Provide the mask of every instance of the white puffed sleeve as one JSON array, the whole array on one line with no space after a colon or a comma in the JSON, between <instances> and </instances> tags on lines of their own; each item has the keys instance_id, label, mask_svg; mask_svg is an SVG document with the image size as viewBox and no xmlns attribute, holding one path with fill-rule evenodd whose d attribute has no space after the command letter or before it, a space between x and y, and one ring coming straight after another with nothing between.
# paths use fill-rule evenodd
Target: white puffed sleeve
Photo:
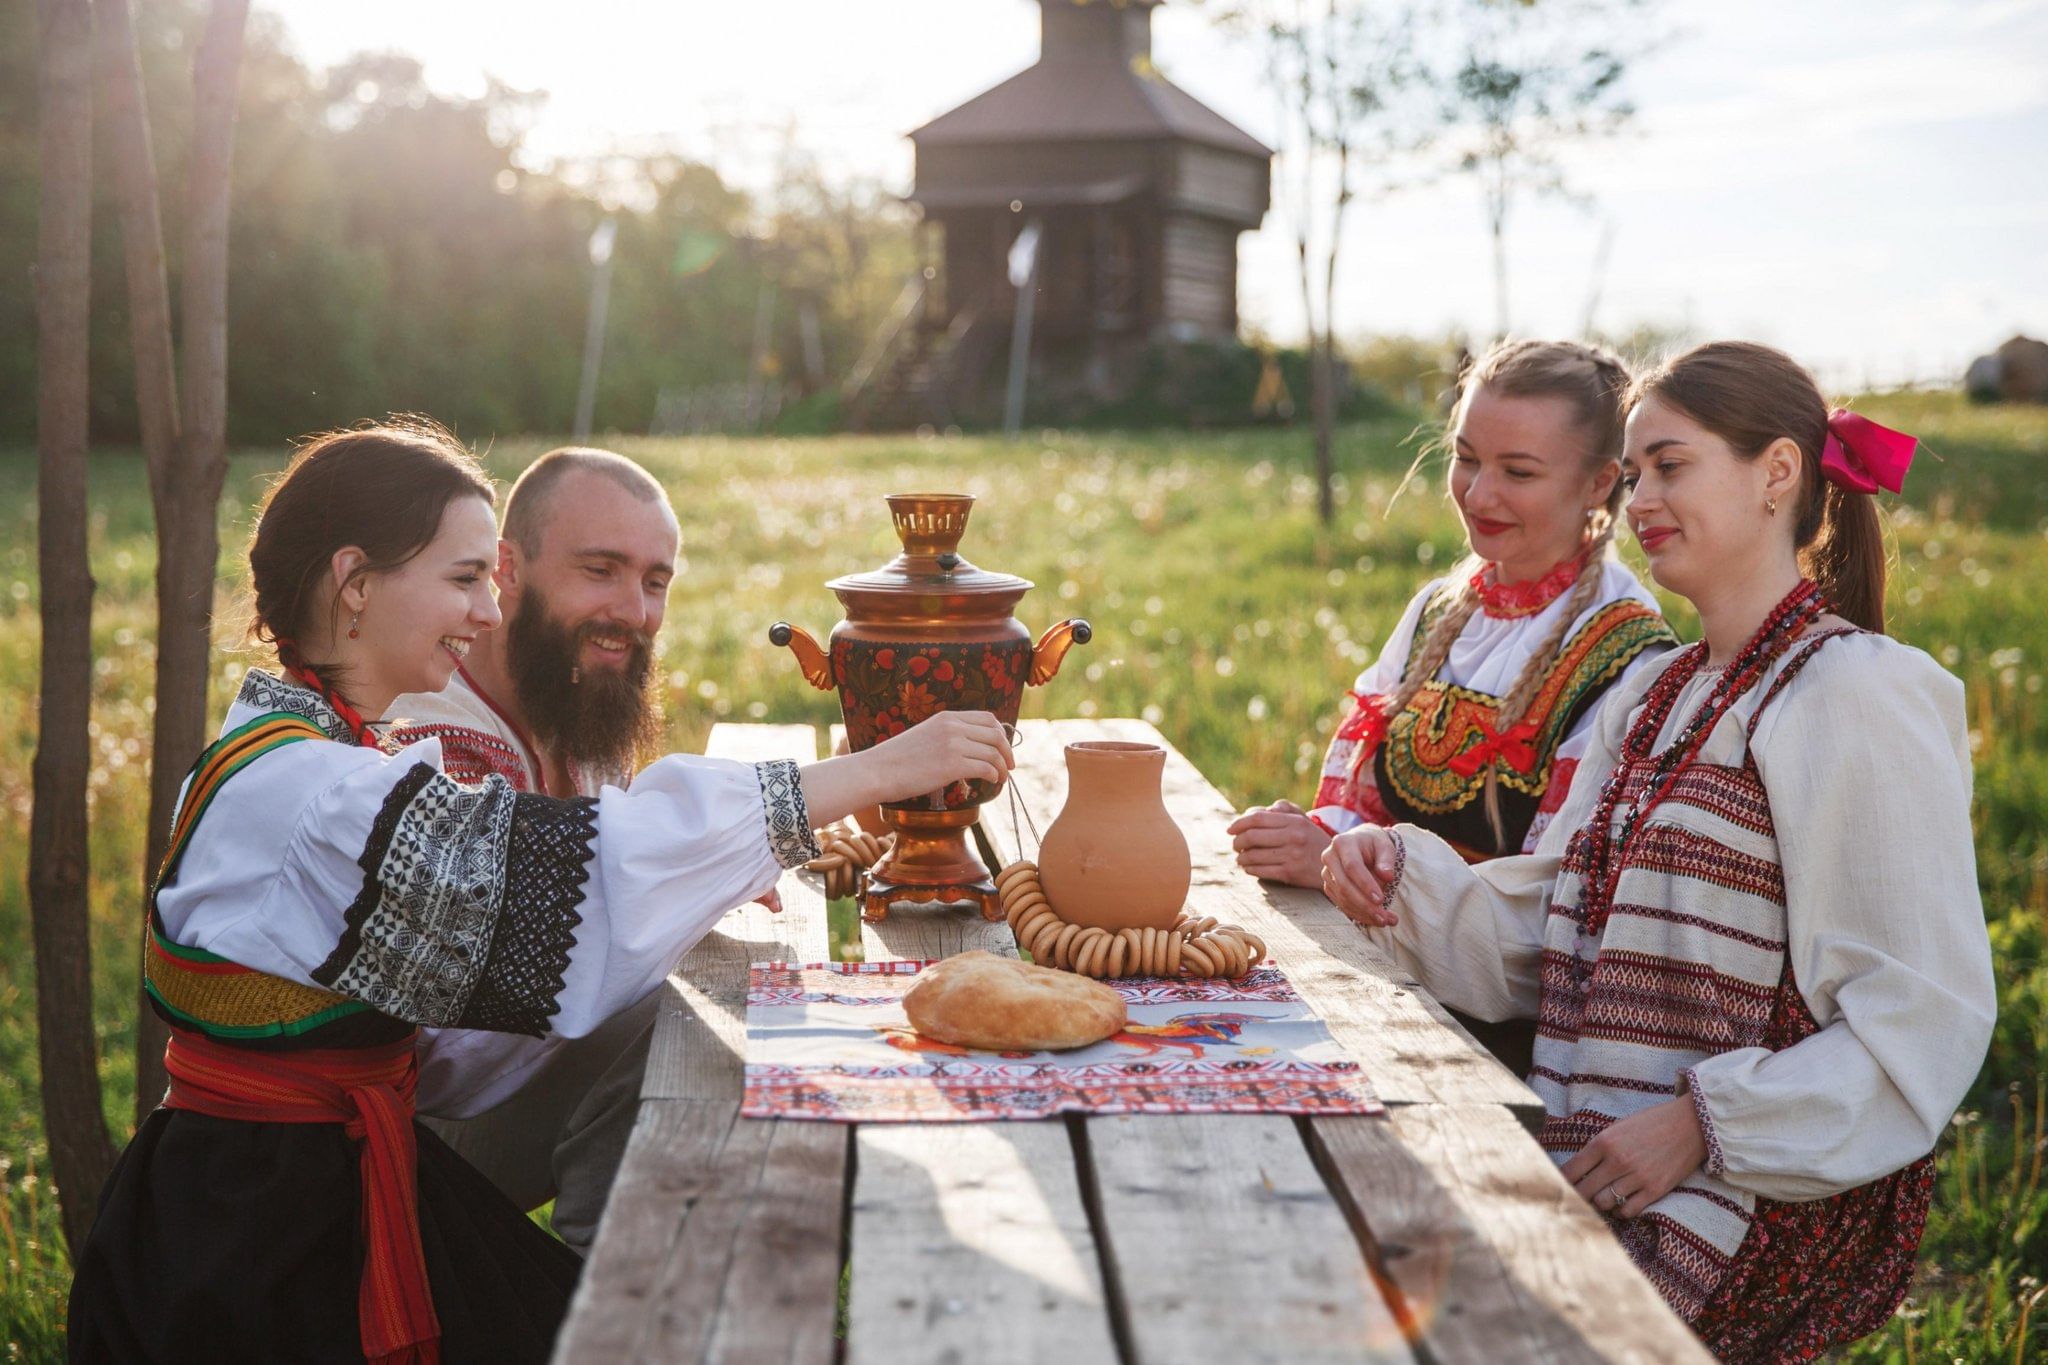
<instances>
[{"instance_id":1,"label":"white puffed sleeve","mask_svg":"<svg viewBox=\"0 0 2048 1365\"><path fill-rule=\"evenodd\" d=\"M1399 875L1389 903L1399 919L1395 926L1365 932L1392 953L1438 1001L1487 1022L1536 1017L1540 1002L1544 932L1559 868L1572 835L1589 823L1615 759L1629 714L1661 667L1632 669L1599 703L1567 798L1532 852L1470 865L1445 839L1410 823L1392 827L1401 849Z\"/></svg>"},{"instance_id":2,"label":"white puffed sleeve","mask_svg":"<svg viewBox=\"0 0 2048 1365\"><path fill-rule=\"evenodd\" d=\"M1360 707L1369 699L1383 697L1398 688L1412 650L1419 620L1430 598L1446 580L1440 578L1429 581L1408 604L1373 663L1359 673L1346 700L1323 761L1318 790L1310 815L1335 834L1367 823L1367 813L1351 781L1352 763L1360 729ZM1368 786L1374 782L1369 764L1358 771Z\"/></svg>"},{"instance_id":3,"label":"white puffed sleeve","mask_svg":"<svg viewBox=\"0 0 2048 1365\"><path fill-rule=\"evenodd\" d=\"M1683 1073L1679 1088L1695 1095L1709 1139L1709 1172L1764 1197L1799 1201L1832 1195L1895 1171L1929 1152L1976 1076L1988 1046L1996 1008L1988 939L1977 885L1969 810L1971 779L1961 684L1923 653L1879 636L1850 636L1827 643L1763 715L1752 747L1770 799L1786 881L1789 965L1820 1032L1780 1052L1748 1047L1716 1055Z\"/></svg>"},{"instance_id":4,"label":"white puffed sleeve","mask_svg":"<svg viewBox=\"0 0 2048 1365\"><path fill-rule=\"evenodd\" d=\"M327 744L296 744L264 757L228 782L197 829L177 882L158 902L176 942L207 949L250 967L361 999L389 1015L428 1027L579 1037L648 993L725 911L771 888L780 870L816 855L795 764L672 756L654 763L627 786L567 800L517 792L499 778L464 786L439 771L437 745L429 740L392 756ZM239 869L240 883L211 874Z\"/></svg>"}]
</instances>

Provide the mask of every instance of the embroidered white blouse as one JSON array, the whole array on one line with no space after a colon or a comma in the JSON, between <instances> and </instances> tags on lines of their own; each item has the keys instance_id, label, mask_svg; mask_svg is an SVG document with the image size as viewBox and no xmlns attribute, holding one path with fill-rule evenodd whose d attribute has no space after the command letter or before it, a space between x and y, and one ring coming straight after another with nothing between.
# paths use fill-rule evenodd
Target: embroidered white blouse
<instances>
[{"instance_id":1,"label":"embroidered white blouse","mask_svg":"<svg viewBox=\"0 0 2048 1365\"><path fill-rule=\"evenodd\" d=\"M1779 1051L1744 1045L1697 1057L1590 1030L1569 1044L1539 1034L1535 1083L1553 1117L1592 1110L1617 1118L1692 1087L1711 1144L1706 1176L1747 1195L1794 1201L1826 1197L1891 1173L1930 1151L1972 1082L1988 1046L1996 1005L1969 815L1971 776L1961 684L1922 652L1873 634L1829 641L1764 711L1752 742L1745 733L1785 658L1738 702L1707 739L1699 762L1736 766L1753 753L1775 828L1774 840L1700 808L1653 814L1782 870L1784 905L1691 878L1626 871L1604 939L1586 940L1569 916L1549 914L1570 837L1589 822L1609 770L1659 666L1639 671L1605 698L1569 798L1533 853L1470 866L1439 838L1410 824L1394 828L1404 851L1392 929L1370 931L1443 1002L1489 1020L1538 1014L1546 950L1566 970L1614 944L1618 928L1654 937L1647 950L1707 961L1742 989L1744 953L1776 922L1796 984L1821 1031ZM1683 689L1652 751L1663 751L1707 697L1716 675L1703 672ZM1624 917L1623 903L1648 907Z\"/></svg>"},{"instance_id":2,"label":"embroidered white blouse","mask_svg":"<svg viewBox=\"0 0 2048 1365\"><path fill-rule=\"evenodd\" d=\"M402 1020L448 1031L423 1043L419 1110L456 1117L479 1112L511 1094L560 1038L580 1036L647 995L724 912L769 890L782 870L817 855L795 763L749 763L676 755L656 761L624 787L606 786L593 798L561 800L517 792L500 776L466 787L441 773L438 741L427 739L392 755L352 743L346 726L315 693L252 671L226 719L223 732L275 710L306 715L337 741L282 745L228 779L197 826L175 881L158 895L157 908L170 939L276 976L348 995Z\"/></svg>"}]
</instances>

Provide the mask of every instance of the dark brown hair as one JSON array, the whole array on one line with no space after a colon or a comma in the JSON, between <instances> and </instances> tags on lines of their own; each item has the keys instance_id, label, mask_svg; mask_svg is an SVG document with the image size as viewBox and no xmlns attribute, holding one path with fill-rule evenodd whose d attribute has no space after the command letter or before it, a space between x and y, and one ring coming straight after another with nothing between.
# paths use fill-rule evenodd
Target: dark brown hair
<instances>
[{"instance_id":1,"label":"dark brown hair","mask_svg":"<svg viewBox=\"0 0 2048 1365\"><path fill-rule=\"evenodd\" d=\"M1630 406L1652 396L1678 410L1727 443L1740 459L1755 460L1776 440L1790 438L1801 453L1801 477L1793 519L1794 541L1803 571L1817 583L1838 615L1864 629L1883 633L1886 566L1881 520L1873 497L1827 481L1819 463L1828 432L1829 407L1812 375L1784 352L1749 342L1715 342L1702 345L1666 362L1638 382L1630 396Z\"/></svg>"},{"instance_id":2,"label":"dark brown hair","mask_svg":"<svg viewBox=\"0 0 2048 1365\"><path fill-rule=\"evenodd\" d=\"M435 537L447 506L460 496L477 496L494 505L495 489L472 454L444 428L426 417L401 416L317 435L303 444L264 498L248 552L253 600L250 638L277 646L281 662L305 664L297 655L297 641L324 607L330 632L340 620L339 594L328 586L333 555L344 547L357 546L367 558L350 579L398 568L422 551ZM326 665L311 668L329 687L339 687L339 671Z\"/></svg>"}]
</instances>

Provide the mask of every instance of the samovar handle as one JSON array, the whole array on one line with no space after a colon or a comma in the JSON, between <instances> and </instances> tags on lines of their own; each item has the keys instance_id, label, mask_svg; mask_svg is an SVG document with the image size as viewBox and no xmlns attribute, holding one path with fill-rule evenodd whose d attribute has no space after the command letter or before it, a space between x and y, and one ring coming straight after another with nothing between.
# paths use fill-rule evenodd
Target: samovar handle
<instances>
[{"instance_id":1,"label":"samovar handle","mask_svg":"<svg viewBox=\"0 0 2048 1365\"><path fill-rule=\"evenodd\" d=\"M772 624L768 637L774 646L790 648L795 655L805 678L812 686L822 691L832 691L835 686L832 663L829 656L808 632L785 621Z\"/></svg>"},{"instance_id":2,"label":"samovar handle","mask_svg":"<svg viewBox=\"0 0 2048 1365\"><path fill-rule=\"evenodd\" d=\"M1088 643L1092 637L1092 627L1085 619L1072 618L1052 626L1039 638L1034 647L1028 681L1031 686L1043 686L1057 674L1066 654L1072 645Z\"/></svg>"}]
</instances>

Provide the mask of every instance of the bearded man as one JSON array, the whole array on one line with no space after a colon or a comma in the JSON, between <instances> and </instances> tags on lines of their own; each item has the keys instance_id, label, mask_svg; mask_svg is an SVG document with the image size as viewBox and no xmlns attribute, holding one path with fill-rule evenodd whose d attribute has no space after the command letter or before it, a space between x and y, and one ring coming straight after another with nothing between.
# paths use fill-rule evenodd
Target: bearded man
<instances>
[{"instance_id":1,"label":"bearded man","mask_svg":"<svg viewBox=\"0 0 2048 1365\"><path fill-rule=\"evenodd\" d=\"M506 501L494 579L505 624L478 636L444 692L401 696L388 713L400 718L385 738L394 745L438 737L447 773L466 782L500 774L517 788L562 797L595 795L604 784L623 785L661 731L653 652L680 549L679 524L663 488L641 467L616 453L565 447L540 456L516 481ZM459 1121L428 1119L431 1126L521 1206L531 1210L553 1198L552 1226L566 1244L587 1252L636 1112L658 992L587 1037L562 1041L532 1066L532 1074L511 1098L485 1114ZM481 1034L465 1043L487 1049L495 1040Z\"/></svg>"},{"instance_id":2,"label":"bearded man","mask_svg":"<svg viewBox=\"0 0 2048 1365\"><path fill-rule=\"evenodd\" d=\"M653 641L662 621L680 544L679 525L663 488L637 464L612 452L566 447L542 455L519 477L506 501L495 581L505 625L478 637L445 692L403 696L391 713L405 718L391 733L394 740L440 737L449 774L472 781L497 772L524 789L560 796L587 795L630 774L634 759L658 737L661 719L653 672Z\"/></svg>"}]
</instances>

